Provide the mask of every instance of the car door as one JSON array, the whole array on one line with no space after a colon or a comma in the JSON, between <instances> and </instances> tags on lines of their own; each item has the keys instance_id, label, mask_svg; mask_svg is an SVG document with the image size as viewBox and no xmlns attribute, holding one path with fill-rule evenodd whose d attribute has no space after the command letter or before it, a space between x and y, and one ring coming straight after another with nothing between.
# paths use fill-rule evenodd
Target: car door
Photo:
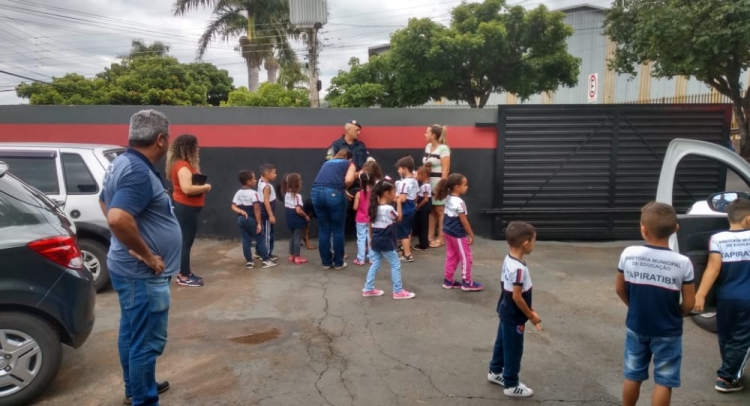
<instances>
[{"instance_id":1,"label":"car door","mask_svg":"<svg viewBox=\"0 0 750 406\"><path fill-rule=\"evenodd\" d=\"M737 154L723 146L702 141L682 139L675 139L670 144L665 154L657 189L656 201L672 204L674 183L679 163L686 157L693 155L711 159L723 164L736 175L737 180L729 187L734 188L743 187L750 191L750 164ZM709 241L711 236L717 232L727 230L729 226L726 213L714 213L716 214L695 215L679 214L678 218L680 227L677 233L670 238L670 248L689 257L694 267L696 286L696 290L699 286L709 257ZM715 295L712 289L706 299L706 313L692 317L704 329L715 331L715 323L713 318L716 301Z\"/></svg>"},{"instance_id":2,"label":"car door","mask_svg":"<svg viewBox=\"0 0 750 406\"><path fill-rule=\"evenodd\" d=\"M98 197L100 190L99 183L95 180L98 174L93 173L92 168L97 169L101 166L93 155L90 151L84 150L60 149L60 160L62 168L63 180L66 196L64 211L75 222L94 224L102 223L103 217L99 203Z\"/></svg>"}]
</instances>

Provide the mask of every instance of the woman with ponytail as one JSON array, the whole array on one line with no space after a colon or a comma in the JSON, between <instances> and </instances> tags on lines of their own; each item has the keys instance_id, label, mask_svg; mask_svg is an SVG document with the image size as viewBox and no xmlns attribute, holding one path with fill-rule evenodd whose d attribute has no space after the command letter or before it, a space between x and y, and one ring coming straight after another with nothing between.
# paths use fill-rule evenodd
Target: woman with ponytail
<instances>
[{"instance_id":1,"label":"woman with ponytail","mask_svg":"<svg viewBox=\"0 0 750 406\"><path fill-rule=\"evenodd\" d=\"M425 154L422 161L425 166L430 169L430 184L433 191L440 180L447 180L450 170L450 149L447 144L447 127L435 124L427 127L425 137L428 143L425 149ZM430 242L430 247L435 248L444 245L443 230L443 223L445 200L438 199L433 196L432 205L432 209L429 219L429 227L428 234Z\"/></svg>"}]
</instances>

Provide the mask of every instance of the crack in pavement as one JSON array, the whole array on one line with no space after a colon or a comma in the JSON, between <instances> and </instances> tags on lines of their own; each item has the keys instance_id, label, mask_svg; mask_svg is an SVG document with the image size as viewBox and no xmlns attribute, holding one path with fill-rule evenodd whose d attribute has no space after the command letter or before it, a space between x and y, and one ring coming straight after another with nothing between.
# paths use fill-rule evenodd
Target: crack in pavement
<instances>
[{"instance_id":1,"label":"crack in pavement","mask_svg":"<svg viewBox=\"0 0 750 406\"><path fill-rule=\"evenodd\" d=\"M416 366L412 365L397 358L385 352L384 348L375 340L373 333L370 327L370 321L367 315L367 308L365 308L363 315L366 321L365 327L369 333L372 342L378 349L381 354L405 366L416 370L426 377L432 388L444 398L449 397L446 393L442 392L434 383L432 377L428 374L422 369Z\"/></svg>"},{"instance_id":2,"label":"crack in pavement","mask_svg":"<svg viewBox=\"0 0 750 406\"><path fill-rule=\"evenodd\" d=\"M317 333L325 339L327 347L327 353L325 359L325 367L321 372L317 372L311 364L316 358L311 351L312 342L308 344L306 349L311 361L307 364L318 376L314 385L320 397L327 402L330 406L335 406L323 393L323 389L318 385L323 377L332 367L331 363L337 361L343 366L336 368L339 372L339 380L349 396L352 404L354 401L354 395L346 383L344 376L349 367L349 364L345 357L338 353L334 346L335 340L343 336L347 326L347 323L342 316L331 314L329 310L328 285L331 280L328 274L325 282L318 287L322 290L322 297L324 300L323 316L317 323L316 327ZM329 316L337 318L342 322L343 326L338 334L334 334L326 330L322 325Z\"/></svg>"},{"instance_id":3,"label":"crack in pavement","mask_svg":"<svg viewBox=\"0 0 750 406\"><path fill-rule=\"evenodd\" d=\"M291 394L294 392L292 391L288 391L283 393L275 395L268 396L264 398L262 398L252 402L251 405L259 405L263 402L269 400L279 397Z\"/></svg>"}]
</instances>

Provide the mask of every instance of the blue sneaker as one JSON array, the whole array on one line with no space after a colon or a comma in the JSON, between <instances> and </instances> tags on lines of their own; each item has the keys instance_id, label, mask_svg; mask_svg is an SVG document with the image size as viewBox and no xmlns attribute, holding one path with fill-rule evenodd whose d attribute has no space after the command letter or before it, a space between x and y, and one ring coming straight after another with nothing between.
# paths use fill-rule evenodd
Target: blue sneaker
<instances>
[{"instance_id":1,"label":"blue sneaker","mask_svg":"<svg viewBox=\"0 0 750 406\"><path fill-rule=\"evenodd\" d=\"M191 275L187 277L183 277L182 275L178 275L176 279L176 283L180 286L191 287L200 287L204 285L203 280L195 278L195 276Z\"/></svg>"},{"instance_id":2,"label":"blue sneaker","mask_svg":"<svg viewBox=\"0 0 750 406\"><path fill-rule=\"evenodd\" d=\"M462 283L455 281L450 281L446 279L445 278L442 287L445 289L457 289L462 287Z\"/></svg>"},{"instance_id":3,"label":"blue sneaker","mask_svg":"<svg viewBox=\"0 0 750 406\"><path fill-rule=\"evenodd\" d=\"M716 390L723 393L727 393L741 391L743 388L742 384L737 380L731 382L721 378L717 378L715 385Z\"/></svg>"},{"instance_id":4,"label":"blue sneaker","mask_svg":"<svg viewBox=\"0 0 750 406\"><path fill-rule=\"evenodd\" d=\"M464 280L461 286L461 290L469 292L474 291L481 291L484 287L482 284L476 281L468 281Z\"/></svg>"}]
</instances>

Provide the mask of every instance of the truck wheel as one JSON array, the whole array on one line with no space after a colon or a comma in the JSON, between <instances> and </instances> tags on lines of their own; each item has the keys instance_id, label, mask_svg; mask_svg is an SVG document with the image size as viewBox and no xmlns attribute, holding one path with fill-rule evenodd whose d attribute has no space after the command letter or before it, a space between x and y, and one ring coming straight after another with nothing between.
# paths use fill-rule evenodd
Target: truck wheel
<instances>
[{"instance_id":1,"label":"truck wheel","mask_svg":"<svg viewBox=\"0 0 750 406\"><path fill-rule=\"evenodd\" d=\"M696 325L705 330L713 333L717 333L717 330L715 312L708 312L706 313L698 314L691 316L692 319Z\"/></svg>"},{"instance_id":2,"label":"truck wheel","mask_svg":"<svg viewBox=\"0 0 750 406\"><path fill-rule=\"evenodd\" d=\"M78 244L82 252L82 255L85 268L91 272L94 278L94 282L97 293L98 292L104 289L109 285L110 279L107 264L107 248L97 241L89 239L79 239Z\"/></svg>"},{"instance_id":3,"label":"truck wheel","mask_svg":"<svg viewBox=\"0 0 750 406\"><path fill-rule=\"evenodd\" d=\"M60 367L62 355L62 350L59 335L49 323L31 314L9 312L0 314L0 406L24 405L29 403L43 392L55 377Z\"/></svg>"}]
</instances>

